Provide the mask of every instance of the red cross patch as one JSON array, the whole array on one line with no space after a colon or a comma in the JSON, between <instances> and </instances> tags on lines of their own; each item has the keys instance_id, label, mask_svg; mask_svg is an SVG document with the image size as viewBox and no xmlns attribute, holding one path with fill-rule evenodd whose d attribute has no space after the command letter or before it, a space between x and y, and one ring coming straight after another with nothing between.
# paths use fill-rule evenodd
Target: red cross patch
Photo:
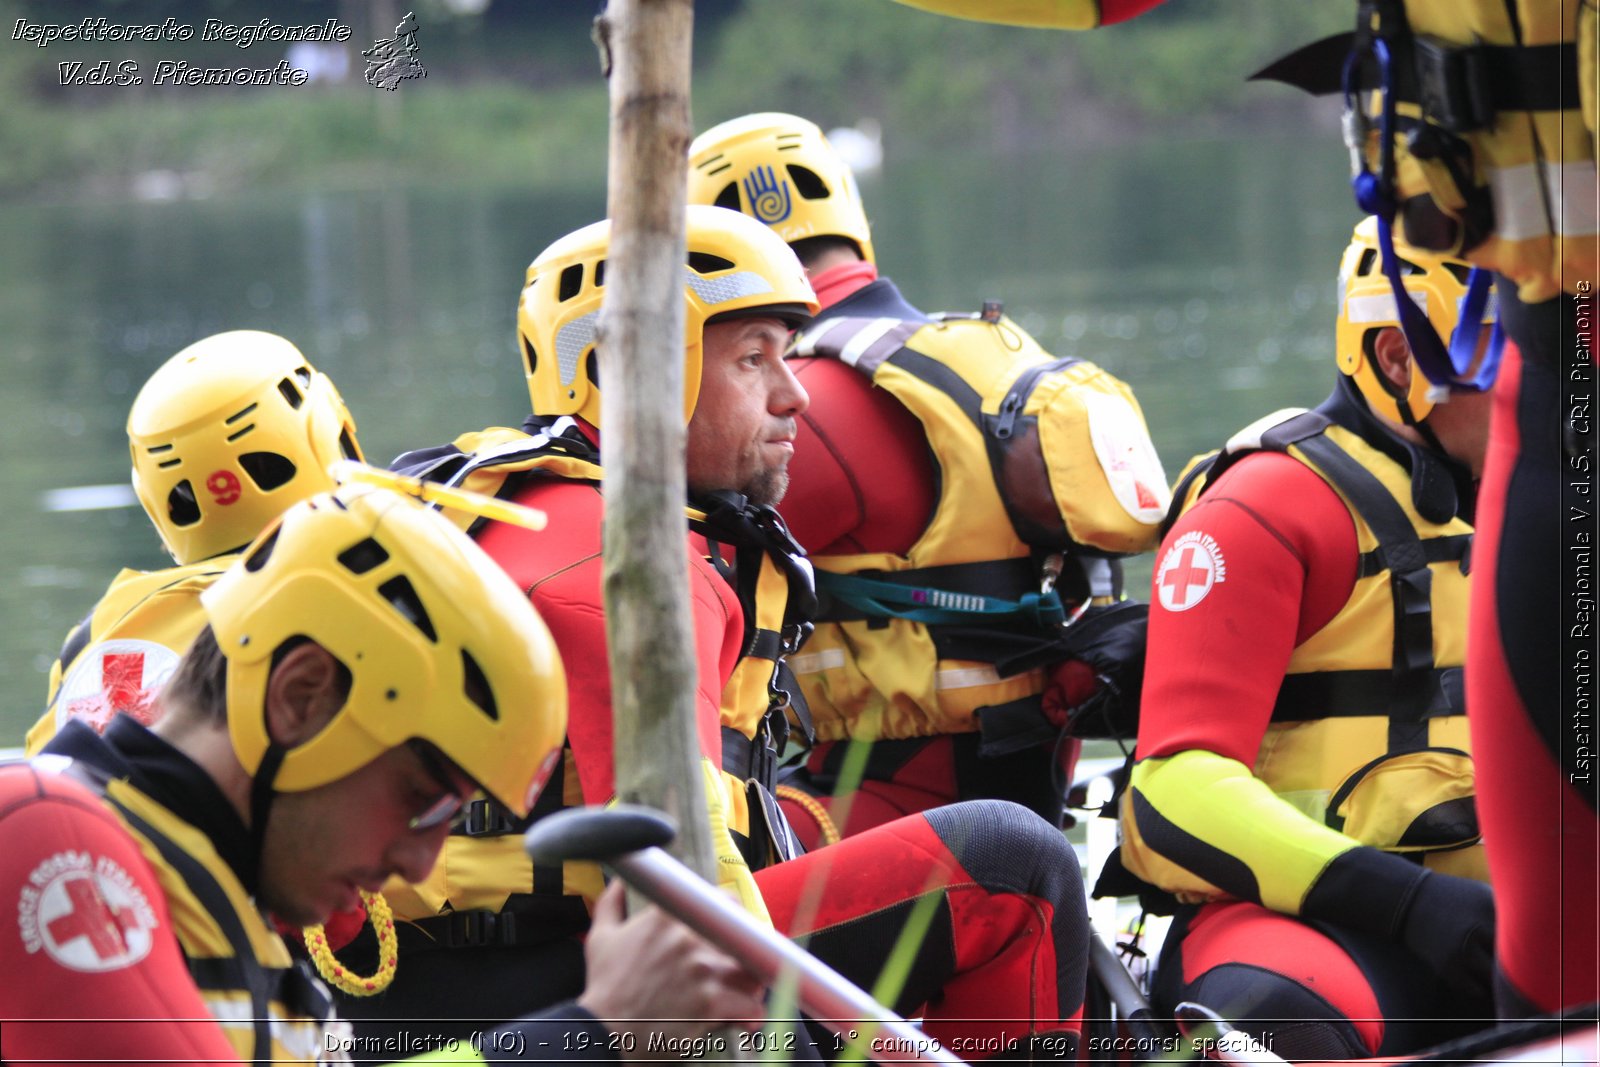
<instances>
[{"instance_id":1,"label":"red cross patch","mask_svg":"<svg viewBox=\"0 0 1600 1067\"><path fill-rule=\"evenodd\" d=\"M76 971L97 972L119 969L140 962L150 951L157 919L143 891L121 866L106 857L93 857L85 851L58 852L34 868L18 899L18 922L25 950L31 954L42 951L61 965Z\"/></svg>"},{"instance_id":2,"label":"red cross patch","mask_svg":"<svg viewBox=\"0 0 1600 1067\"><path fill-rule=\"evenodd\" d=\"M1189 531L1180 536L1163 556L1156 575L1156 589L1161 605L1167 610L1176 612L1187 610L1201 602L1215 585L1225 580L1226 568L1220 547L1212 537L1199 531Z\"/></svg>"},{"instance_id":3,"label":"red cross patch","mask_svg":"<svg viewBox=\"0 0 1600 1067\"><path fill-rule=\"evenodd\" d=\"M175 669L179 658L173 650L155 642L120 637L99 643L85 650L74 663L61 684L56 703L58 728L71 719L82 720L101 733L118 712L126 712L148 726L153 723L156 711L156 696Z\"/></svg>"}]
</instances>

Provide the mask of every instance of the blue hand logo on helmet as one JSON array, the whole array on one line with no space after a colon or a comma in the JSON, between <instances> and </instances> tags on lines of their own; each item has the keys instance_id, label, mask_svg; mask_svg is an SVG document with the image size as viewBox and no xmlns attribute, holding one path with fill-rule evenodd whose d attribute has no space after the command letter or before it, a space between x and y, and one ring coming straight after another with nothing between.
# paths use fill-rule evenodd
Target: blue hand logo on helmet
<instances>
[{"instance_id":1,"label":"blue hand logo on helmet","mask_svg":"<svg viewBox=\"0 0 1600 1067\"><path fill-rule=\"evenodd\" d=\"M760 166L753 169L750 175L742 180L746 197L756 218L769 225L778 223L786 219L791 211L791 203L787 181L777 181L772 166Z\"/></svg>"}]
</instances>

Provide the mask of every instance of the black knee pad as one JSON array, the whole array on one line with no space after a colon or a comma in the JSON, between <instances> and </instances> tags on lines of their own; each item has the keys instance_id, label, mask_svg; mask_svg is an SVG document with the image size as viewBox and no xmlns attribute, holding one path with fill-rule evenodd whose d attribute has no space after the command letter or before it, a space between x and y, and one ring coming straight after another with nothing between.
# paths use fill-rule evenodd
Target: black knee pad
<instances>
[{"instance_id":1,"label":"black knee pad","mask_svg":"<svg viewBox=\"0 0 1600 1067\"><path fill-rule=\"evenodd\" d=\"M1169 1009L1185 999L1208 1007L1265 1045L1270 1051L1290 1062L1340 1060L1373 1056L1352 1023L1326 999L1282 974L1250 964L1221 964L1203 973L1172 995L1175 1003L1162 1006Z\"/></svg>"},{"instance_id":2,"label":"black knee pad","mask_svg":"<svg viewBox=\"0 0 1600 1067\"><path fill-rule=\"evenodd\" d=\"M1061 831L1030 810L1005 800L974 800L935 809L922 813L936 834L971 876L989 891L1021 893L1042 898L1055 905L1083 900L1082 880L1077 855Z\"/></svg>"}]
</instances>

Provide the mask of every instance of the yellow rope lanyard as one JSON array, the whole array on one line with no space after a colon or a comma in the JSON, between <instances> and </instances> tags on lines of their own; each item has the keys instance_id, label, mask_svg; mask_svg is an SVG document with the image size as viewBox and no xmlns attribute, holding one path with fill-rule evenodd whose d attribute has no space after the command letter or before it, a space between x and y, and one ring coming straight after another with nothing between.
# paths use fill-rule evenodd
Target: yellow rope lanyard
<instances>
[{"instance_id":1,"label":"yellow rope lanyard","mask_svg":"<svg viewBox=\"0 0 1600 1067\"><path fill-rule=\"evenodd\" d=\"M320 924L305 927L302 932L306 948L319 973L326 981L347 994L358 997L372 996L386 989L393 980L397 964L397 938L391 908L382 894L360 890L360 896L378 941L379 967L372 976L364 978L352 972L340 963L327 942L324 926Z\"/></svg>"},{"instance_id":2,"label":"yellow rope lanyard","mask_svg":"<svg viewBox=\"0 0 1600 1067\"><path fill-rule=\"evenodd\" d=\"M819 828L824 846L840 842L841 836L828 811L814 797L795 787L787 785L778 785L775 794L782 799L789 800L797 804L813 817Z\"/></svg>"}]
</instances>

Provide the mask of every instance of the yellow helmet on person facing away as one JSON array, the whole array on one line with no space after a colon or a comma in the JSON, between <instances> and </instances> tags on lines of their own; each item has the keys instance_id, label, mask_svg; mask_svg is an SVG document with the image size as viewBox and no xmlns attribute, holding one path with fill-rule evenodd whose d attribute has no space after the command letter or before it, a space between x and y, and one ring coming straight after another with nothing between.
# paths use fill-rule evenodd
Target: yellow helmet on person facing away
<instances>
[{"instance_id":1,"label":"yellow helmet on person facing away","mask_svg":"<svg viewBox=\"0 0 1600 1067\"><path fill-rule=\"evenodd\" d=\"M1372 410L1399 423L1412 424L1423 420L1434 407L1427 378L1413 362L1409 386L1403 391L1392 384L1377 367L1370 347L1374 335L1386 327L1400 328L1392 287L1382 270L1376 217L1368 217L1359 223L1342 258L1339 273L1338 314L1335 339L1337 364L1341 372L1353 378ZM1457 326L1470 264L1406 245L1396 238L1395 249L1406 291L1425 314L1446 346ZM1491 299L1485 304L1484 324L1493 324L1496 303Z\"/></svg>"},{"instance_id":2,"label":"yellow helmet on person facing away","mask_svg":"<svg viewBox=\"0 0 1600 1067\"><path fill-rule=\"evenodd\" d=\"M609 220L582 228L548 246L529 266L518 307L518 332L533 413L544 416L578 415L593 425L600 426L600 393L595 348L596 329L605 293L605 271L610 239ZM683 291L686 302L685 337L685 421L692 415L699 392L704 327L716 318L765 313L798 326L818 311L816 298L794 253L771 230L733 211L691 205L687 210L687 247Z\"/></svg>"},{"instance_id":3,"label":"yellow helmet on person facing away","mask_svg":"<svg viewBox=\"0 0 1600 1067\"><path fill-rule=\"evenodd\" d=\"M127 423L134 489L171 556L183 565L244 546L289 505L334 486L327 466L340 458L361 458L353 420L332 381L314 369L292 343L276 335L251 329L214 334L183 349L160 366L136 395Z\"/></svg>"},{"instance_id":4,"label":"yellow helmet on person facing away","mask_svg":"<svg viewBox=\"0 0 1600 1067\"><path fill-rule=\"evenodd\" d=\"M274 654L287 643L309 637L347 668L351 684L346 702L319 734L285 753L271 785L283 793L312 789L345 777L394 747L416 739L433 745L503 806L524 817L557 760L566 729L566 682L554 640L526 597L500 567L437 511L391 490L351 484L296 504L283 514L201 598L226 665L227 718L233 749L247 773L257 774L271 745L264 708Z\"/></svg>"},{"instance_id":5,"label":"yellow helmet on person facing away","mask_svg":"<svg viewBox=\"0 0 1600 1067\"><path fill-rule=\"evenodd\" d=\"M756 113L722 123L697 136L689 148L689 202L735 209L772 227L787 243L818 236L842 237L854 243L865 261L875 262L870 229L853 174L816 124L788 113Z\"/></svg>"}]
</instances>

